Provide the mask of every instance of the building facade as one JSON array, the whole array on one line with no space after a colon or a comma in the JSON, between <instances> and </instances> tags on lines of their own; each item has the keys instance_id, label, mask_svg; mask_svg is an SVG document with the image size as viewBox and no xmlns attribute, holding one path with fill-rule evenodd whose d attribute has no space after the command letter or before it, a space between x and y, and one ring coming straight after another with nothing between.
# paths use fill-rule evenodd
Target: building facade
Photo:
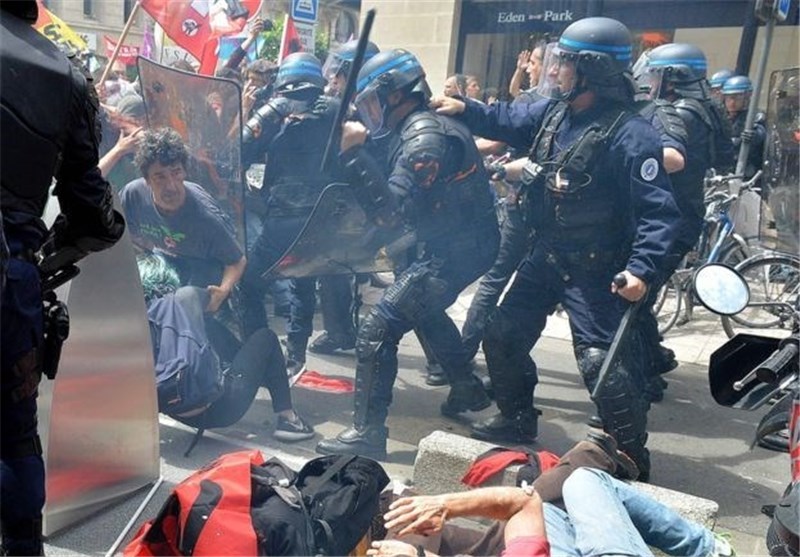
<instances>
[{"instance_id":1,"label":"building facade","mask_svg":"<svg viewBox=\"0 0 800 557\"><path fill-rule=\"evenodd\" d=\"M484 86L506 90L516 62L517 54L539 40L555 39L566 26L582 17L602 15L619 19L633 31L638 51L665 42L690 42L703 49L708 58L710 72L723 68L735 69L745 28L755 26L753 11L754 0L361 0L362 19L368 9L375 8L377 12L372 39L382 48L404 47L417 54L427 71L429 84L434 92L440 92L446 77L455 72L478 75ZM769 59L768 75L774 69L798 66L798 5L794 0L787 21L776 27ZM763 24L758 30L749 73L753 76L762 45Z\"/></svg>"}]
</instances>

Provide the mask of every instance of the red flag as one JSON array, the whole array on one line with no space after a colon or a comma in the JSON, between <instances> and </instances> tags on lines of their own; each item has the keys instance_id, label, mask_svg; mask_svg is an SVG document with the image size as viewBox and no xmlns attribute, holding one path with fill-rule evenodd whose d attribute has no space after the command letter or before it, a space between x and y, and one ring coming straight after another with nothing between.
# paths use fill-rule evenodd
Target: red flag
<instances>
[{"instance_id":1,"label":"red flag","mask_svg":"<svg viewBox=\"0 0 800 557\"><path fill-rule=\"evenodd\" d=\"M131 46L123 44L120 48L117 59L125 65L132 65L136 63L136 59L139 53L139 47ZM106 52L106 56L110 59L112 56L117 44L115 40L107 35L103 35L103 39Z\"/></svg>"},{"instance_id":2,"label":"red flag","mask_svg":"<svg viewBox=\"0 0 800 557\"><path fill-rule=\"evenodd\" d=\"M279 64L288 55L296 52L300 52L303 50L303 46L293 20L288 14L285 17L281 43L280 56L278 62Z\"/></svg>"},{"instance_id":3,"label":"red flag","mask_svg":"<svg viewBox=\"0 0 800 557\"><path fill-rule=\"evenodd\" d=\"M242 31L248 19L257 15L260 7L260 0L239 0L235 2L228 2L224 0L141 0L141 7L163 28L166 35L196 58L202 60L207 41L220 36Z\"/></svg>"}]
</instances>

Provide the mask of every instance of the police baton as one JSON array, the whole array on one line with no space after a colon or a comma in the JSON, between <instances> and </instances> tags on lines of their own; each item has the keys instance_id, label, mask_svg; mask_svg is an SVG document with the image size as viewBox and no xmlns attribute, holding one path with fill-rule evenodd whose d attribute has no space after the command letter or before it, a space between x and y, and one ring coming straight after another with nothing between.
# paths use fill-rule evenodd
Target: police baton
<instances>
[{"instance_id":1,"label":"police baton","mask_svg":"<svg viewBox=\"0 0 800 557\"><path fill-rule=\"evenodd\" d=\"M626 310L622 318L600 370L597 382L591 393L591 399L595 401L601 393L607 380L608 374L620 351L622 343L630 326L631 322L646 296L646 292L639 300L631 304ZM627 284L627 279L623 273L619 273L613 277L613 283L619 288L624 288Z\"/></svg>"},{"instance_id":2,"label":"police baton","mask_svg":"<svg viewBox=\"0 0 800 557\"><path fill-rule=\"evenodd\" d=\"M329 135L321 165L320 172L324 174L330 167L330 158L337 152L341 127L348 112L350 103L355 92L358 75L361 68L368 43L372 25L375 17L375 8L367 12L363 28L358 41L357 47L352 64L350 68L344 90L334 123Z\"/></svg>"}]
</instances>

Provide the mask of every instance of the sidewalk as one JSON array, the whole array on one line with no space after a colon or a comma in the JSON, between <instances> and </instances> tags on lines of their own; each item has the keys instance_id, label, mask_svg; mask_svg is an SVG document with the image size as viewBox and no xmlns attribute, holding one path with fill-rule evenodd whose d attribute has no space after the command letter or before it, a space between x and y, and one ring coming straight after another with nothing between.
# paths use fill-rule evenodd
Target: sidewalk
<instances>
[{"instance_id":1,"label":"sidewalk","mask_svg":"<svg viewBox=\"0 0 800 557\"><path fill-rule=\"evenodd\" d=\"M749 447L754 429L762 413L746 413L717 406L708 393L705 356L725 339L717 320L698 308L694 322L670 332L667 343L675 349L683 365L666 376L670 383L664 402L653 406L649 416L650 445L653 461L653 484L711 499L721 504L717 530L731 532L739 556L767 555L763 540L769 520L759 513L762 505L776 503L789 478L787 455ZM145 519L153 518L174 485L221 454L249 448L279 457L292 466L318 455L313 451L320 438L333 436L352 423L352 397L297 388L292 389L296 409L317 429L316 438L291 445L278 442L270 436L275 422L267 392L263 388L247 415L233 427L208 432L188 458L183 456L194 432L166 417L160 419L162 474L165 481L127 538L126 543ZM424 384L424 355L413 334L405 336L399 349L399 368L389 420L388 462L382 463L392 479L410 480L419 439L438 429L469 436L469 420L487 417L497 410L493 407L458 422L444 418L438 411L448 392L448 387L431 388ZM585 422L593 407L575 366L566 318L554 315L534 352L541 376L535 402L542 411L536 448L562 453L586 435ZM145 490L48 539L47 554L53 556L104 555L145 497ZM308 367L332 377L353 379L355 363L353 351L333 356L309 355ZM472 295L471 287L450 310L460 326ZM365 304L374 303L382 293L377 289L364 291ZM283 322L274 321L275 331L282 332Z\"/></svg>"}]
</instances>

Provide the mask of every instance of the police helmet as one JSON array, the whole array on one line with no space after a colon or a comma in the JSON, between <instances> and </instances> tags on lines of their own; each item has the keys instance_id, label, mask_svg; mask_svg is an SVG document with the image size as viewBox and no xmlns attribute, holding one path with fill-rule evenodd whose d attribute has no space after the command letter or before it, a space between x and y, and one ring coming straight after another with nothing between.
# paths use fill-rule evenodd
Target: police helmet
<instances>
[{"instance_id":1,"label":"police helmet","mask_svg":"<svg viewBox=\"0 0 800 557\"><path fill-rule=\"evenodd\" d=\"M322 73L327 80L330 80L337 75L341 74L348 75L357 50L359 40L352 40L343 44L337 49L329 54L322 69ZM365 49L363 62L366 62L379 53L379 48L369 40Z\"/></svg>"},{"instance_id":2,"label":"police helmet","mask_svg":"<svg viewBox=\"0 0 800 557\"><path fill-rule=\"evenodd\" d=\"M299 52L288 55L280 64L274 86L278 93L286 95L296 92L317 89L320 93L326 84L319 60L311 53Z\"/></svg>"},{"instance_id":3,"label":"police helmet","mask_svg":"<svg viewBox=\"0 0 800 557\"><path fill-rule=\"evenodd\" d=\"M403 49L394 49L376 54L360 70L356 86L355 104L362 121L375 138L388 132L385 124L388 95L401 90L407 94L418 93L426 99L431 95L425 80L425 72L418 60L412 53Z\"/></svg>"},{"instance_id":4,"label":"police helmet","mask_svg":"<svg viewBox=\"0 0 800 557\"><path fill-rule=\"evenodd\" d=\"M647 64L646 80L650 83L650 98L662 97L666 92L663 84L668 83L672 85L675 92L681 96L699 98L705 98L707 91L705 87L705 81L707 69L707 63L705 55L702 50L693 45L684 43L669 43L655 48L650 52Z\"/></svg>"},{"instance_id":5,"label":"police helmet","mask_svg":"<svg viewBox=\"0 0 800 557\"><path fill-rule=\"evenodd\" d=\"M709 84L712 89L721 89L725 82L730 78L734 76L734 74L731 70L727 69L723 69L714 73L709 80Z\"/></svg>"},{"instance_id":6,"label":"police helmet","mask_svg":"<svg viewBox=\"0 0 800 557\"><path fill-rule=\"evenodd\" d=\"M539 80L546 82L540 93L551 98L570 100L585 90L580 84L581 78L585 78L588 88L603 96L620 100L632 100L634 86L629 69L632 59L632 41L630 32L625 25L618 21L607 17L588 17L575 22L566 28L556 44L549 45L549 52L545 54L544 71L549 79ZM565 90L564 84L554 83L557 79L553 68L560 68L565 64L573 64L577 78L569 90Z\"/></svg>"},{"instance_id":7,"label":"police helmet","mask_svg":"<svg viewBox=\"0 0 800 557\"><path fill-rule=\"evenodd\" d=\"M746 76L739 75L731 77L725 81L722 87L722 95L728 95L746 93L752 92L753 88L751 80Z\"/></svg>"}]
</instances>

